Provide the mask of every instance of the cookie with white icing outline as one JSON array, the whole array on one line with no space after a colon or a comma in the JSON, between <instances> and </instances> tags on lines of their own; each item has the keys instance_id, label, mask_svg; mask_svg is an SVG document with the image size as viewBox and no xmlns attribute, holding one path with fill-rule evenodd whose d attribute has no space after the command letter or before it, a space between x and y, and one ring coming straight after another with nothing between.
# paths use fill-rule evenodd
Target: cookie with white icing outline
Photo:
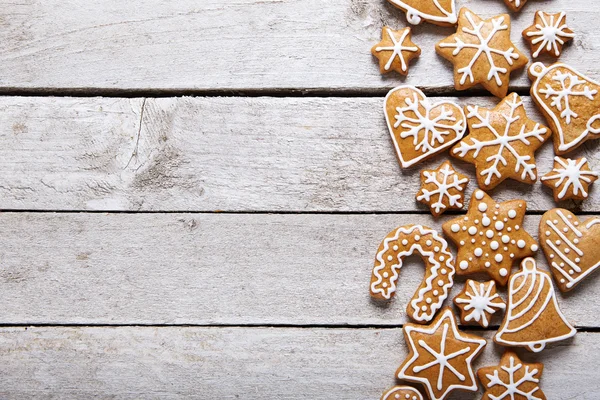
<instances>
[{"instance_id":1,"label":"cookie with white icing outline","mask_svg":"<svg viewBox=\"0 0 600 400\"><path fill-rule=\"evenodd\" d=\"M404 258L415 253L420 255L426 267L424 278L407 307L407 314L414 320L420 323L425 323L431 320L440 308L447 297L453 284L453 278L455 273L454 258L448 247L448 242L433 229L420 225L407 225L398 228L389 233L382 242L378 249L370 283L370 295L377 300L390 300L395 293L400 270L403 265Z\"/></svg>"},{"instance_id":2,"label":"cookie with white icing outline","mask_svg":"<svg viewBox=\"0 0 600 400\"><path fill-rule=\"evenodd\" d=\"M469 279L468 278L463 289L454 299L454 303L461 311L460 319L462 324L477 323L482 327L487 328L493 314L500 310L505 310L506 304L504 300L497 294L496 289L495 281L479 282Z\"/></svg>"},{"instance_id":3,"label":"cookie with white icing outline","mask_svg":"<svg viewBox=\"0 0 600 400\"><path fill-rule=\"evenodd\" d=\"M464 90L479 84L496 96L502 98L507 94L511 71L524 67L528 63L528 59L512 42L510 38L510 18L508 14L501 14L485 20L466 8L462 8L459 13L457 32L436 44L436 52L449 61L454 65L454 85L457 90Z\"/></svg>"},{"instance_id":4,"label":"cookie with white icing outline","mask_svg":"<svg viewBox=\"0 0 600 400\"><path fill-rule=\"evenodd\" d=\"M429 158L448 148L462 138L466 130L465 116L462 108L452 101L442 101L434 104L425 96L423 92L414 86L404 85L392 89L387 95L384 102L384 112L389 131L401 166L406 168Z\"/></svg>"},{"instance_id":5,"label":"cookie with white icing outline","mask_svg":"<svg viewBox=\"0 0 600 400\"><path fill-rule=\"evenodd\" d=\"M494 339L496 343L506 346L524 347L533 352L541 352L548 344L568 339L576 334L576 330L566 319L559 308L552 280L549 273L539 269L534 258L529 257L522 260L520 271L511 276L508 288L508 304L504 319Z\"/></svg>"},{"instance_id":6,"label":"cookie with white icing outline","mask_svg":"<svg viewBox=\"0 0 600 400\"><path fill-rule=\"evenodd\" d=\"M553 195L556 202L570 199L577 200L583 200L588 197L589 187L592 183L598 179L599 173L591 170L589 163L585 157L574 160L557 156L554 159L554 169L541 177L541 182L545 185L553 189Z\"/></svg>"},{"instance_id":7,"label":"cookie with white icing outline","mask_svg":"<svg viewBox=\"0 0 600 400\"><path fill-rule=\"evenodd\" d=\"M554 209L545 213L540 221L539 236L541 245L557 285L562 292L570 291L584 279L600 267L600 248L598 244L600 240L600 217L593 217L582 222L570 211L563 209Z\"/></svg>"},{"instance_id":8,"label":"cookie with white icing outline","mask_svg":"<svg viewBox=\"0 0 600 400\"><path fill-rule=\"evenodd\" d=\"M478 390L472 363L481 353L487 341L479 336L464 333L458 329L455 316L450 308L446 306L433 322L425 326L407 323L403 330L406 342L409 348L409 354L395 374L399 379L424 385L425 389L431 400L443 400L452 392L457 390L474 392Z\"/></svg>"},{"instance_id":9,"label":"cookie with white icing outline","mask_svg":"<svg viewBox=\"0 0 600 400\"><path fill-rule=\"evenodd\" d=\"M526 202L522 200L514 200L503 202L498 204L482 190L476 190L472 196L467 214L444 223L442 227L444 234L458 246L458 252L456 262L458 276L476 273L485 272L501 285L506 285L514 261L534 254L538 249L537 242L525 230L523 224L526 208Z\"/></svg>"},{"instance_id":10,"label":"cookie with white icing outline","mask_svg":"<svg viewBox=\"0 0 600 400\"><path fill-rule=\"evenodd\" d=\"M556 155L563 155L574 150L588 140L600 138L600 83L587 77L564 63L556 63L548 67L538 61L529 67L529 77L533 82L530 93L534 101L546 119L554 135L554 150Z\"/></svg>"},{"instance_id":11,"label":"cookie with white icing outline","mask_svg":"<svg viewBox=\"0 0 600 400\"><path fill-rule=\"evenodd\" d=\"M436 170L425 170L421 171L421 187L415 198L419 201L429 206L431 214L437 217L447 210L452 209L461 209L464 204L464 192L469 180L466 176L459 173L455 170L449 161L445 161Z\"/></svg>"},{"instance_id":12,"label":"cookie with white icing outline","mask_svg":"<svg viewBox=\"0 0 600 400\"><path fill-rule=\"evenodd\" d=\"M499 365L481 368L477 371L477 375L485 390L482 400L547 400L539 385L544 365L541 363L525 363L520 360L516 353L506 350L502 357Z\"/></svg>"},{"instance_id":13,"label":"cookie with white icing outline","mask_svg":"<svg viewBox=\"0 0 600 400\"><path fill-rule=\"evenodd\" d=\"M380 400L423 400L423 397L420 392L413 388L409 386L396 386L384 392Z\"/></svg>"},{"instance_id":14,"label":"cookie with white icing outline","mask_svg":"<svg viewBox=\"0 0 600 400\"><path fill-rule=\"evenodd\" d=\"M384 74L395 71L403 75L408 75L408 63L414 58L418 57L421 53L421 49L411 41L411 28L407 27L399 30L393 30L387 26L382 27L382 38L379 43L372 47L371 52L379 61L380 72Z\"/></svg>"},{"instance_id":15,"label":"cookie with white icing outline","mask_svg":"<svg viewBox=\"0 0 600 400\"><path fill-rule=\"evenodd\" d=\"M455 0L387 0L394 6L406 12L406 17L408 22L415 25L419 24L423 21L429 22L436 25L445 26L451 26L456 24L457 18L455 9Z\"/></svg>"},{"instance_id":16,"label":"cookie with white icing outline","mask_svg":"<svg viewBox=\"0 0 600 400\"><path fill-rule=\"evenodd\" d=\"M551 135L551 131L546 127L528 118L521 98L515 92L505 98L492 110L481 107L469 105L465 107L470 133L455 146L451 150L450 154L454 157L475 165L477 180L480 188L487 190L492 189L508 178L530 184L536 183L537 177L537 170L534 153Z\"/></svg>"},{"instance_id":17,"label":"cookie with white icing outline","mask_svg":"<svg viewBox=\"0 0 600 400\"><path fill-rule=\"evenodd\" d=\"M555 57L560 57L564 44L574 39L574 33L566 24L566 12L555 13L555 14L537 11L534 18L534 23L522 32L522 36L530 45L533 58L537 58L540 54L548 54Z\"/></svg>"}]
</instances>

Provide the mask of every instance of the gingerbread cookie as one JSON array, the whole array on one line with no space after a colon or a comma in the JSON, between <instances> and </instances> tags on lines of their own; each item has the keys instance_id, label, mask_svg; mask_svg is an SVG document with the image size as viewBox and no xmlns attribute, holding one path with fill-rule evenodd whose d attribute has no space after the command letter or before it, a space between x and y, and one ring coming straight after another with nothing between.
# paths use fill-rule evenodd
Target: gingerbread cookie
<instances>
[{"instance_id":1,"label":"gingerbread cookie","mask_svg":"<svg viewBox=\"0 0 600 400\"><path fill-rule=\"evenodd\" d=\"M589 186L598 179L599 174L591 169L589 163L585 157L574 160L557 156L554 159L554 169L540 178L543 184L553 189L554 198L556 202L569 199L580 200L585 200L588 196Z\"/></svg>"},{"instance_id":2,"label":"gingerbread cookie","mask_svg":"<svg viewBox=\"0 0 600 400\"><path fill-rule=\"evenodd\" d=\"M404 258L416 252L420 255L427 268L421 284L407 307L407 314L416 321L422 323L430 321L446 299L453 284L453 277L455 272L453 255L448 248L448 244L435 230L419 225L408 225L396 229L387 235L379 247L376 258L370 285L370 295L377 300L389 300L395 293L399 272L402 267Z\"/></svg>"},{"instance_id":3,"label":"gingerbread cookie","mask_svg":"<svg viewBox=\"0 0 600 400\"><path fill-rule=\"evenodd\" d=\"M569 41L574 37L574 32L566 25L566 13L564 12L553 14L538 11L535 15L533 24L524 30L522 34L525 40L529 42L533 57L536 58L543 52L555 57L560 57L561 53L564 44Z\"/></svg>"},{"instance_id":4,"label":"gingerbread cookie","mask_svg":"<svg viewBox=\"0 0 600 400\"><path fill-rule=\"evenodd\" d=\"M526 4L527 0L504 0L505 4L513 11L518 11Z\"/></svg>"},{"instance_id":5,"label":"gingerbread cookie","mask_svg":"<svg viewBox=\"0 0 600 400\"><path fill-rule=\"evenodd\" d=\"M508 14L503 14L484 20L466 8L461 8L459 15L457 32L436 44L436 50L440 55L454 64L454 81L456 90L464 90L479 84L496 96L503 98L507 93L511 71L524 67L529 59L515 47L510 38L510 18Z\"/></svg>"},{"instance_id":6,"label":"gingerbread cookie","mask_svg":"<svg viewBox=\"0 0 600 400\"><path fill-rule=\"evenodd\" d=\"M423 397L420 392L413 388L408 386L395 386L387 391L383 394L380 400L423 400Z\"/></svg>"},{"instance_id":7,"label":"gingerbread cookie","mask_svg":"<svg viewBox=\"0 0 600 400\"><path fill-rule=\"evenodd\" d=\"M597 92L600 88L600 83L586 77L566 64L558 63L545 67L542 63L536 62L529 67L529 77L533 82L530 92L535 102L544 115L550 127L554 133L554 150L557 155L562 155L575 149L590 139L596 139L600 137L600 96Z\"/></svg>"},{"instance_id":8,"label":"gingerbread cookie","mask_svg":"<svg viewBox=\"0 0 600 400\"><path fill-rule=\"evenodd\" d=\"M528 118L522 100L515 92L505 98L492 110L487 109L476 106L467 106L466 111L470 134L466 137L451 150L451 155L475 165L478 184L483 189L488 190L493 188L506 179L511 178L525 183L532 184L537 180L537 174L534 153L551 134L550 130L544 126Z\"/></svg>"},{"instance_id":9,"label":"gingerbread cookie","mask_svg":"<svg viewBox=\"0 0 600 400\"><path fill-rule=\"evenodd\" d=\"M452 102L444 101L433 104L426 97L422 91L412 86L400 86L390 91L385 98L384 111L389 131L401 166L405 168L427 159L449 147L462 138L466 129L465 116L461 107Z\"/></svg>"},{"instance_id":10,"label":"gingerbread cookie","mask_svg":"<svg viewBox=\"0 0 600 400\"><path fill-rule=\"evenodd\" d=\"M449 161L445 161L435 170L425 170L421 172L421 188L416 197L417 200L429 206L432 214L437 217L445 211L449 209L462 209L464 200L464 191L469 181L467 177L459 173L454 169Z\"/></svg>"},{"instance_id":11,"label":"gingerbread cookie","mask_svg":"<svg viewBox=\"0 0 600 400\"><path fill-rule=\"evenodd\" d=\"M458 275L464 275L481 272L485 272L503 286L507 283L514 260L532 255L539 249L535 240L525 231L523 224L526 208L526 202L522 200L516 200L508 201L498 204L489 196L481 190L476 190L472 196L467 214L444 223L442 228L445 235L451 239L458 247L458 253L456 262Z\"/></svg>"},{"instance_id":12,"label":"gingerbread cookie","mask_svg":"<svg viewBox=\"0 0 600 400\"><path fill-rule=\"evenodd\" d=\"M506 304L502 298L496 292L495 281L481 282L477 282L468 278L462 291L454 299L455 305L461 309L461 322L465 325L474 321L484 328L488 328L491 316L499 310L505 310Z\"/></svg>"},{"instance_id":13,"label":"gingerbread cookie","mask_svg":"<svg viewBox=\"0 0 600 400\"><path fill-rule=\"evenodd\" d=\"M498 366L486 367L482 368L477 371L478 378L483 384L485 392L481 400L547 400L539 386L539 384L543 370L543 363L538 363L528 364L521 361L515 352L509 351L505 351Z\"/></svg>"},{"instance_id":14,"label":"gingerbread cookie","mask_svg":"<svg viewBox=\"0 0 600 400\"><path fill-rule=\"evenodd\" d=\"M503 322L494 339L496 343L506 346L518 346L525 347L534 352L541 352L548 343L565 340L575 335L576 331L568 322L560 310L557 302L553 284L549 273L539 270L534 258L528 257L521 262L521 270L511 276L508 291L508 305Z\"/></svg>"},{"instance_id":15,"label":"gingerbread cookie","mask_svg":"<svg viewBox=\"0 0 600 400\"><path fill-rule=\"evenodd\" d=\"M372 54L379 60L380 72L383 74L393 71L395 71L403 75L408 75L408 64L411 59L418 57L421 53L421 49L412 42L411 37L411 30L409 27L395 31L385 25L382 30L382 40L371 49Z\"/></svg>"},{"instance_id":16,"label":"gingerbread cookie","mask_svg":"<svg viewBox=\"0 0 600 400\"><path fill-rule=\"evenodd\" d=\"M412 24L420 24L423 20L441 26L448 26L455 25L457 20L455 8L455 0L387 0L393 5L406 12L407 21Z\"/></svg>"},{"instance_id":17,"label":"gingerbread cookie","mask_svg":"<svg viewBox=\"0 0 600 400\"><path fill-rule=\"evenodd\" d=\"M472 365L473 360L480 354L486 344L486 340L478 336L464 333L458 330L456 320L450 308L446 307L430 325L424 326L413 324L405 324L404 329L404 335L409 348L409 354L397 371L396 375L399 379L423 384L431 400L443 400L451 391L460 390L475 392L478 388Z\"/></svg>"},{"instance_id":18,"label":"gingerbread cookie","mask_svg":"<svg viewBox=\"0 0 600 400\"><path fill-rule=\"evenodd\" d=\"M542 217L539 230L540 242L556 282L561 291L566 292L572 289L586 277L600 267L600 249L598 245L600 241L600 217L594 217L582 222L573 214L569 211L564 209L554 209L545 213Z\"/></svg>"}]
</instances>

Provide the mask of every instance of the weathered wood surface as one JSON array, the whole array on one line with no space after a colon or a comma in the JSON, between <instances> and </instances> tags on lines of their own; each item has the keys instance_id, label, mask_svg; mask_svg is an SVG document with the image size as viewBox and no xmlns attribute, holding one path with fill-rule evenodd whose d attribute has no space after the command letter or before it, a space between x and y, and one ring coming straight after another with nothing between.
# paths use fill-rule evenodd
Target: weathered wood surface
<instances>
[{"instance_id":1,"label":"weathered wood surface","mask_svg":"<svg viewBox=\"0 0 600 400\"><path fill-rule=\"evenodd\" d=\"M159 399L191 398L200 399L378 399L384 389L394 384L394 372L407 354L401 329L240 328L156 327L111 327L59 328L34 327L30 328L0 328L0 396L4 399L33 399L44 398L77 399L86 398ZM570 340L537 355L523 354L524 361L542 361L545 365L540 386L549 399L596 400L600 389L596 363L600 356L600 345L596 334L580 333ZM501 354L500 348L491 343L492 332L485 332L488 342L483 355L476 360L476 367L495 365ZM452 399L473 400L481 398L481 394L457 393Z\"/></svg>"},{"instance_id":2,"label":"weathered wood surface","mask_svg":"<svg viewBox=\"0 0 600 400\"><path fill-rule=\"evenodd\" d=\"M332 89L378 89L395 86L401 79L397 76L381 77L369 49L379 41L382 25L401 27L407 25L404 14L383 0L240 0L233 2L218 0L181 0L174 2L159 0L126 3L116 0L92 2L82 0L62 1L29 0L21 2L0 1L0 50L3 55L0 67L0 89L61 89L221 90L282 88L327 90ZM600 11L587 0L554 0L550 2L532 1L519 13L512 15L512 41L529 55L529 50L521 38L521 31L532 23L535 11L542 7L551 11L566 11L570 25L577 34L573 44L566 49L561 59L598 78L596 58L600 33L593 22L600 17ZM414 28L414 40L423 50L421 57L413 64L406 82L434 90L452 88L452 66L435 54L434 44L455 31L451 28L442 28L425 24ZM508 11L502 1L464 0L457 3L487 17ZM511 86L521 88L529 87L525 72L514 73Z\"/></svg>"},{"instance_id":3,"label":"weathered wood surface","mask_svg":"<svg viewBox=\"0 0 600 400\"><path fill-rule=\"evenodd\" d=\"M450 156L446 153L405 171L399 167L384 119L381 98L161 98L155 99L16 97L0 97L0 209L168 211L401 211L428 210L413 199L420 186L419 171L426 167L434 167ZM525 198L530 210L541 211L554 207L551 190L538 183L534 186L507 181L490 193L497 199ZM600 141L589 141L571 156L586 155L594 168L600 168ZM592 186L590 198L581 204L567 202L562 206L585 211L600 211L600 190ZM537 153L537 164L541 175L552 168L553 148L548 142ZM487 98L453 98L461 104L495 105L495 99ZM531 118L543 121L528 97L524 97ZM461 171L474 177L474 166L453 160ZM469 195L476 185L474 178L467 190Z\"/></svg>"},{"instance_id":4,"label":"weathered wood surface","mask_svg":"<svg viewBox=\"0 0 600 400\"><path fill-rule=\"evenodd\" d=\"M426 215L276 215L242 214L91 214L2 213L0 217L0 284L1 324L214 324L240 325L251 324L274 325L398 325L406 322L405 308L423 276L422 262L416 258L408 260L401 273L398 295L387 308L372 303L367 292L376 249L388 232L401 224L422 223L439 229L440 223L433 223ZM594 306L600 295L600 277L592 276L567 296L560 296L561 309L572 323L579 327L600 327ZM528 232L536 236L540 216L527 216L525 226ZM450 298L458 294L463 284L456 284Z\"/></svg>"}]
</instances>

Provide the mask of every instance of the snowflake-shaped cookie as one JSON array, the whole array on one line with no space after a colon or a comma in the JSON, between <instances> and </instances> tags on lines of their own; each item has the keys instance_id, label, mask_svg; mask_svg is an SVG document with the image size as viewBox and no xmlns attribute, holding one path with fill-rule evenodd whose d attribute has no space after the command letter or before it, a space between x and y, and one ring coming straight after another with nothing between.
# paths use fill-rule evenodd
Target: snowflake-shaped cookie
<instances>
[{"instance_id":1,"label":"snowflake-shaped cookie","mask_svg":"<svg viewBox=\"0 0 600 400\"><path fill-rule=\"evenodd\" d=\"M540 178L543 184L553 189L553 193L555 201L567 200L568 199L583 200L588 197L589 185L598 179L599 173L591 170L589 163L585 157L581 158L575 160L556 156L554 159L554 169Z\"/></svg>"},{"instance_id":2,"label":"snowflake-shaped cookie","mask_svg":"<svg viewBox=\"0 0 600 400\"><path fill-rule=\"evenodd\" d=\"M422 185L420 190L417 194L416 199L425 204L429 205L431 213L435 216L439 216L448 209L462 209L464 200L464 191L469 181L467 177L459 173L454 169L449 161L445 161L436 170L425 170L421 172L421 179Z\"/></svg>"},{"instance_id":3,"label":"snowflake-shaped cookie","mask_svg":"<svg viewBox=\"0 0 600 400\"><path fill-rule=\"evenodd\" d=\"M468 279L462 291L454 298L454 302L461 310L461 322L464 324L475 322L481 326L487 328L492 315L497 311L506 309L506 302L496 293L496 288L495 281L479 282Z\"/></svg>"},{"instance_id":4,"label":"snowflake-shaped cookie","mask_svg":"<svg viewBox=\"0 0 600 400\"><path fill-rule=\"evenodd\" d=\"M514 352L510 351L505 351L498 366L489 367L485 367L478 370L477 374L484 387L485 393L481 400L547 400L539 385L540 380L543 370L543 364L539 363L527 364L522 362Z\"/></svg>"},{"instance_id":5,"label":"snowflake-shaped cookie","mask_svg":"<svg viewBox=\"0 0 600 400\"><path fill-rule=\"evenodd\" d=\"M534 23L523 31L522 35L530 44L533 58L537 58L542 53L546 53L556 57L560 56L564 44L569 41L574 37L574 33L566 24L566 12L552 14L539 11L535 13Z\"/></svg>"},{"instance_id":6,"label":"snowflake-shaped cookie","mask_svg":"<svg viewBox=\"0 0 600 400\"><path fill-rule=\"evenodd\" d=\"M451 149L451 155L475 165L478 184L483 189L492 189L504 180L510 178L533 185L537 179L536 167L534 153L551 134L550 130L544 126L528 118L522 100L516 93L512 93L500 102L492 111L476 106L466 106L467 119L471 134Z\"/></svg>"},{"instance_id":7,"label":"snowflake-shaped cookie","mask_svg":"<svg viewBox=\"0 0 600 400\"><path fill-rule=\"evenodd\" d=\"M463 275L481 272L485 272L502 285L506 285L514 261L531 255L538 250L537 242L523 229L523 221L526 209L526 202L522 200L507 201L499 204L481 190L476 190L472 195L467 215L459 217L444 223L442 227L444 234L454 242L458 248L456 274Z\"/></svg>"},{"instance_id":8,"label":"snowflake-shaped cookie","mask_svg":"<svg viewBox=\"0 0 600 400\"><path fill-rule=\"evenodd\" d=\"M421 49L411 41L411 30L409 27L395 31L385 25L382 30L382 40L371 49L372 54L379 60L380 72L383 74L393 71L395 71L403 75L408 75L408 64L411 59L418 57L421 53Z\"/></svg>"},{"instance_id":9,"label":"snowflake-shaped cookie","mask_svg":"<svg viewBox=\"0 0 600 400\"><path fill-rule=\"evenodd\" d=\"M436 51L442 56L454 64L454 81L456 90L464 90L479 84L498 97L506 97L511 71L524 67L528 63L528 58L516 48L510 39L510 18L508 14L503 14L484 20L466 8L461 8L459 15L457 32L443 40L436 45Z\"/></svg>"}]
</instances>

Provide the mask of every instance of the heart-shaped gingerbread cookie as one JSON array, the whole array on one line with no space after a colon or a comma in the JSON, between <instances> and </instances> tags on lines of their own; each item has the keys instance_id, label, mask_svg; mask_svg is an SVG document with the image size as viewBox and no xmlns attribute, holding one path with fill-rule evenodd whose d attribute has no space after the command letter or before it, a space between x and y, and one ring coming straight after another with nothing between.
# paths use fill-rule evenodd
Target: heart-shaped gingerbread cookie
<instances>
[{"instance_id":1,"label":"heart-shaped gingerbread cookie","mask_svg":"<svg viewBox=\"0 0 600 400\"><path fill-rule=\"evenodd\" d=\"M600 252L597 244L600 239L600 217L594 217L582 222L568 210L556 208L549 211L544 214L541 220L539 229L541 246L551 267L556 282L561 291L565 292L569 291L600 266Z\"/></svg>"},{"instance_id":2,"label":"heart-shaped gingerbread cookie","mask_svg":"<svg viewBox=\"0 0 600 400\"><path fill-rule=\"evenodd\" d=\"M384 110L387 123L401 166L405 168L427 159L449 147L462 138L466 129L466 119L462 108L452 102L445 101L432 104L420 90L413 86L400 86L390 91L385 98Z\"/></svg>"}]
</instances>

